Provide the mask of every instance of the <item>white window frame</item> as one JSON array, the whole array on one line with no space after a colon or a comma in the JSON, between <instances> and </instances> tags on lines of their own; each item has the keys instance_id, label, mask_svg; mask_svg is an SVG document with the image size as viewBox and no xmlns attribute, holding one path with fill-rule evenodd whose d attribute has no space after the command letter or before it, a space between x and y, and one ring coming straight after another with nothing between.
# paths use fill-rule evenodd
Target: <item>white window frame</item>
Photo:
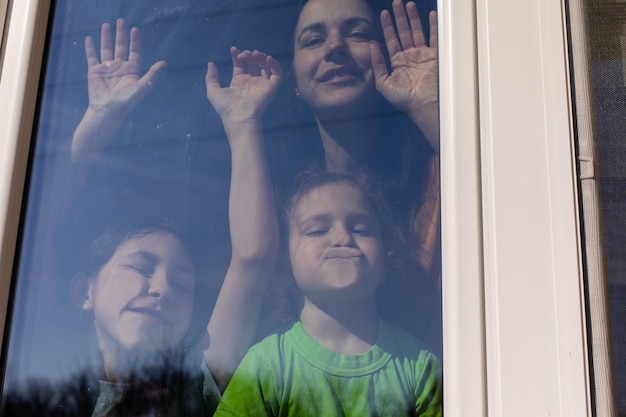
<instances>
[{"instance_id":1,"label":"white window frame","mask_svg":"<svg viewBox=\"0 0 626 417\"><path fill-rule=\"evenodd\" d=\"M564 9L563 0L439 0L441 115L444 335L445 417L518 416L592 416L587 353L575 162ZM0 78L0 330L4 327L10 285L42 57L49 0L14 0L11 5Z\"/></svg>"}]
</instances>

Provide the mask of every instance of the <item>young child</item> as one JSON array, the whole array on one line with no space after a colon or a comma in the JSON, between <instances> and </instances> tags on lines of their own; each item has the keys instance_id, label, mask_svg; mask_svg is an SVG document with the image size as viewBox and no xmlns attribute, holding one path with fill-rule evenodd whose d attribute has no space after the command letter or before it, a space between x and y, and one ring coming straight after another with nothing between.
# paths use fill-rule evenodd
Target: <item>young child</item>
<instances>
[{"instance_id":1,"label":"young child","mask_svg":"<svg viewBox=\"0 0 626 417\"><path fill-rule=\"evenodd\" d=\"M94 416L120 412L129 413L124 407L132 391L138 363L165 370L170 364L171 351L181 351L195 310L210 307L193 300L205 298L196 292L199 286L193 261L179 234L172 228L158 224L131 228L118 232L96 269L79 275L74 292L82 309L92 313L104 370ZM206 343L203 347L203 382L186 385L186 379L173 388L162 378L152 391L166 393L170 387L176 393L161 396L156 411L159 415L212 415L220 391L225 387L253 337L264 291L274 266L278 243L278 230L274 203L261 137L254 129L250 135L246 123L229 124L230 118L222 112L231 148L232 165L229 204L229 221L232 249L231 261L206 330ZM88 64L89 107L75 132L72 142L72 161L78 179L82 178L118 130L129 111L146 96L165 64L157 61L144 76L140 76L140 42L137 28L131 28L129 42L124 20L118 19L114 48L109 24L102 25L100 62L92 39L88 37L85 44ZM263 56L263 63L247 62L247 68L260 73L266 71L265 62L273 62ZM260 97L269 96L280 79L280 73L273 73L271 86ZM152 411L149 406L140 413Z\"/></svg>"},{"instance_id":2,"label":"young child","mask_svg":"<svg viewBox=\"0 0 626 417\"><path fill-rule=\"evenodd\" d=\"M385 279L387 231L382 200L372 196L347 176L330 173L319 173L303 177L287 201L288 248L294 279L303 296L299 320L269 336L249 350L239 366L219 405L216 415L257 416L365 416L369 415L392 416L440 416L442 412L441 375L438 360L422 343L398 328L379 319L375 299L377 289Z\"/></svg>"}]
</instances>

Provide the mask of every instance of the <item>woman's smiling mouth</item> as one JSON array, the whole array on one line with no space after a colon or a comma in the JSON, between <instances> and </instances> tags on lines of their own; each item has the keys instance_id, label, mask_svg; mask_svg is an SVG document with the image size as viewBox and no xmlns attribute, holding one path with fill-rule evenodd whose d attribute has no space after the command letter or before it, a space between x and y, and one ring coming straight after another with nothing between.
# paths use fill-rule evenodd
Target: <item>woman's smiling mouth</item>
<instances>
[{"instance_id":1,"label":"woman's smiling mouth","mask_svg":"<svg viewBox=\"0 0 626 417\"><path fill-rule=\"evenodd\" d=\"M324 73L318 78L318 82L323 83L337 84L342 83L351 82L362 78L356 70L345 67L340 67L328 70Z\"/></svg>"}]
</instances>

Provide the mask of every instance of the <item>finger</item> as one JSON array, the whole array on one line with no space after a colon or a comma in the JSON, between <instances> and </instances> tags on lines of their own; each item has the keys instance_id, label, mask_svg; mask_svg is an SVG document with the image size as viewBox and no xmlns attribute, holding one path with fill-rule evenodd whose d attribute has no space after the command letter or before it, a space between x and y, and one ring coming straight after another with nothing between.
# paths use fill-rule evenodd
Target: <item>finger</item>
<instances>
[{"instance_id":1,"label":"finger","mask_svg":"<svg viewBox=\"0 0 626 417\"><path fill-rule=\"evenodd\" d=\"M272 76L272 73L270 61L268 61L272 58L270 56L263 53L259 56L259 64L261 71L261 76L268 79Z\"/></svg>"},{"instance_id":2,"label":"finger","mask_svg":"<svg viewBox=\"0 0 626 417\"><path fill-rule=\"evenodd\" d=\"M219 73L216 66L213 62L209 62L207 66L207 70L205 78L205 83L207 92L207 96L210 100L212 93L221 89L221 85L219 79Z\"/></svg>"},{"instance_id":3,"label":"finger","mask_svg":"<svg viewBox=\"0 0 626 417\"><path fill-rule=\"evenodd\" d=\"M429 14L430 36L430 47L433 48L437 48L438 46L438 25L437 12L433 10Z\"/></svg>"},{"instance_id":4,"label":"finger","mask_svg":"<svg viewBox=\"0 0 626 417\"><path fill-rule=\"evenodd\" d=\"M417 7L414 2L408 2L406 9L409 19L412 31L412 39L415 46L423 46L426 44L423 30Z\"/></svg>"},{"instance_id":5,"label":"finger","mask_svg":"<svg viewBox=\"0 0 626 417\"><path fill-rule=\"evenodd\" d=\"M261 69L261 75L266 78L271 80L273 82L279 82L282 75L282 70L279 63L270 56L262 53L261 58L259 62Z\"/></svg>"},{"instance_id":6,"label":"finger","mask_svg":"<svg viewBox=\"0 0 626 417\"><path fill-rule=\"evenodd\" d=\"M283 72L282 74L282 69L278 61L276 60L272 57L268 55L266 59L266 62L269 68L270 74L270 78L274 80L280 81L282 78Z\"/></svg>"},{"instance_id":7,"label":"finger","mask_svg":"<svg viewBox=\"0 0 626 417\"><path fill-rule=\"evenodd\" d=\"M139 87L143 89L147 87L148 93L151 88L152 89L156 81L163 70L166 66L166 61L159 61L154 64L151 67L145 75L138 80Z\"/></svg>"},{"instance_id":8,"label":"finger","mask_svg":"<svg viewBox=\"0 0 626 417\"><path fill-rule=\"evenodd\" d=\"M258 76L262 75L262 66L266 59L266 55L258 50L254 50L250 55L246 63L246 69L248 73L253 76Z\"/></svg>"},{"instance_id":9,"label":"finger","mask_svg":"<svg viewBox=\"0 0 626 417\"><path fill-rule=\"evenodd\" d=\"M98 63L97 53L95 47L94 41L92 37L88 35L85 39L85 53L88 67L91 67L97 65Z\"/></svg>"},{"instance_id":10,"label":"finger","mask_svg":"<svg viewBox=\"0 0 626 417\"><path fill-rule=\"evenodd\" d=\"M373 72L376 84L377 89L379 92L384 81L388 78L389 74L385 60L382 51L380 47L377 43L370 43L370 52L372 67Z\"/></svg>"},{"instance_id":11,"label":"finger","mask_svg":"<svg viewBox=\"0 0 626 417\"><path fill-rule=\"evenodd\" d=\"M237 55L237 63L239 67L241 72L237 72L239 74L260 75L260 70L259 63L255 61L254 52L246 50Z\"/></svg>"},{"instance_id":12,"label":"finger","mask_svg":"<svg viewBox=\"0 0 626 417\"><path fill-rule=\"evenodd\" d=\"M405 8L402 0L394 0L392 4L392 8L394 13L395 21L399 39L402 49L407 49L415 46L411 29Z\"/></svg>"},{"instance_id":13,"label":"finger","mask_svg":"<svg viewBox=\"0 0 626 417\"><path fill-rule=\"evenodd\" d=\"M391 15L388 10L384 10L381 14L380 19L383 30L383 34L389 55L392 56L401 51L401 47L394 27Z\"/></svg>"},{"instance_id":14,"label":"finger","mask_svg":"<svg viewBox=\"0 0 626 417\"><path fill-rule=\"evenodd\" d=\"M141 44L140 33L137 27L133 27L130 32L130 48L128 61L136 64L139 69L141 66Z\"/></svg>"},{"instance_id":15,"label":"finger","mask_svg":"<svg viewBox=\"0 0 626 417\"><path fill-rule=\"evenodd\" d=\"M235 77L236 75L245 74L246 72L245 65L243 61L248 53L249 55L249 51L240 51L237 47L233 46L230 50L231 55L233 63L233 71L232 76Z\"/></svg>"},{"instance_id":16,"label":"finger","mask_svg":"<svg viewBox=\"0 0 626 417\"><path fill-rule=\"evenodd\" d=\"M119 18L116 22L116 30L115 51L114 58L117 59L127 60L128 56L128 41L126 29L126 25L124 19Z\"/></svg>"},{"instance_id":17,"label":"finger","mask_svg":"<svg viewBox=\"0 0 626 417\"><path fill-rule=\"evenodd\" d=\"M113 60L112 43L111 38L111 27L108 23L104 23L101 28L100 52L101 58L101 62Z\"/></svg>"}]
</instances>

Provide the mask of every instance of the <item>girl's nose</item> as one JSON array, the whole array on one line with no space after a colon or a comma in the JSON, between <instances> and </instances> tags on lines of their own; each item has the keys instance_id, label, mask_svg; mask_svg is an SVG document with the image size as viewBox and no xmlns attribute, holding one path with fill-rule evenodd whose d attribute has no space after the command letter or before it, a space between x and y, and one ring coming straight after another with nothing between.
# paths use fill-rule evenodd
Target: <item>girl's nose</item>
<instances>
[{"instance_id":1,"label":"girl's nose","mask_svg":"<svg viewBox=\"0 0 626 417\"><path fill-rule=\"evenodd\" d=\"M149 281L148 294L149 296L161 299L165 297L169 290L169 286L168 281L167 274L161 271L155 271L155 273L150 277Z\"/></svg>"},{"instance_id":2,"label":"girl's nose","mask_svg":"<svg viewBox=\"0 0 626 417\"><path fill-rule=\"evenodd\" d=\"M333 246L354 246L354 240L352 235L349 231L344 228L336 228L332 234L332 242Z\"/></svg>"},{"instance_id":3,"label":"girl's nose","mask_svg":"<svg viewBox=\"0 0 626 417\"><path fill-rule=\"evenodd\" d=\"M152 297L159 298L161 298L163 291L161 287L161 286L154 285L150 285L149 289L148 290L148 295Z\"/></svg>"}]
</instances>

